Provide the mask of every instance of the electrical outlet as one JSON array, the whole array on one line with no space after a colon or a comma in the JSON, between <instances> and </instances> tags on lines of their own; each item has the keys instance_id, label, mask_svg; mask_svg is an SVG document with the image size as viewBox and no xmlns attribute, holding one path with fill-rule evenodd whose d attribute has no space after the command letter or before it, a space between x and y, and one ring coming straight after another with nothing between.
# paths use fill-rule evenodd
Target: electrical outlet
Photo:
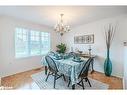
<instances>
[{"instance_id":1,"label":"electrical outlet","mask_svg":"<svg viewBox=\"0 0 127 95\"><path fill-rule=\"evenodd\" d=\"M123 46L127 46L127 41L126 41L122 43L125 45Z\"/></svg>"}]
</instances>

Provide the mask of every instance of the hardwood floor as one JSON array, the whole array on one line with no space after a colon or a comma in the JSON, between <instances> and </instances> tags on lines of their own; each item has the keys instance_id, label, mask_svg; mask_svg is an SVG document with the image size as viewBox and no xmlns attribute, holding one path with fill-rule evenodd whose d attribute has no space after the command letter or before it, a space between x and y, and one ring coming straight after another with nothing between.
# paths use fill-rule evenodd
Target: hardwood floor
<instances>
[{"instance_id":1,"label":"hardwood floor","mask_svg":"<svg viewBox=\"0 0 127 95\"><path fill-rule=\"evenodd\" d=\"M31 87L35 85L33 85L33 81L31 77L32 74L39 72L44 70L44 68L38 68L40 69L36 69L24 72L20 73L10 76L3 78L2 79L2 83L1 81L2 86L7 87L13 87L13 89L31 89L35 87Z\"/></svg>"},{"instance_id":2,"label":"hardwood floor","mask_svg":"<svg viewBox=\"0 0 127 95\"><path fill-rule=\"evenodd\" d=\"M35 89L33 88L37 89L37 87L34 83L30 76L33 74L44 70L44 68L38 68L40 69L35 69L33 70L20 73L10 76L3 78L2 79L2 86L9 87L13 87L13 89ZM97 80L107 84L109 85L109 89L123 89L122 83L122 79L121 78L113 77L114 76L110 77L106 77L103 73L96 72L91 73L93 74L89 74L89 78L90 77Z\"/></svg>"},{"instance_id":3,"label":"hardwood floor","mask_svg":"<svg viewBox=\"0 0 127 95\"><path fill-rule=\"evenodd\" d=\"M89 78L90 77L94 79L100 81L109 85L109 89L123 89L123 83L122 78L115 77L113 76L109 77L105 76L105 74L99 72L95 72L91 74L89 74Z\"/></svg>"}]
</instances>

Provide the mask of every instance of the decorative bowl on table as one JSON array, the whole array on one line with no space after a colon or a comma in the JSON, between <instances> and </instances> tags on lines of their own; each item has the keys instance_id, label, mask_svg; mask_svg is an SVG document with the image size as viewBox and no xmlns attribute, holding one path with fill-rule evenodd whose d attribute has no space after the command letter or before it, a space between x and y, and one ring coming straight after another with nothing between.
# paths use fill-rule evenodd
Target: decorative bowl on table
<instances>
[{"instance_id":1,"label":"decorative bowl on table","mask_svg":"<svg viewBox=\"0 0 127 95\"><path fill-rule=\"evenodd\" d=\"M75 57L77 58L73 58L72 61L77 62L82 62L83 60L82 61L80 57Z\"/></svg>"},{"instance_id":2,"label":"decorative bowl on table","mask_svg":"<svg viewBox=\"0 0 127 95\"><path fill-rule=\"evenodd\" d=\"M61 60L63 58L61 57L57 58L55 57L53 58L56 60Z\"/></svg>"},{"instance_id":3,"label":"decorative bowl on table","mask_svg":"<svg viewBox=\"0 0 127 95\"><path fill-rule=\"evenodd\" d=\"M67 59L70 58L69 53L68 55L67 53L63 55L63 59Z\"/></svg>"},{"instance_id":4,"label":"decorative bowl on table","mask_svg":"<svg viewBox=\"0 0 127 95\"><path fill-rule=\"evenodd\" d=\"M54 59L59 60L61 60L63 57L59 54L55 54L54 57Z\"/></svg>"},{"instance_id":5,"label":"decorative bowl on table","mask_svg":"<svg viewBox=\"0 0 127 95\"><path fill-rule=\"evenodd\" d=\"M80 55L81 54L84 52L79 50L77 51Z\"/></svg>"}]
</instances>

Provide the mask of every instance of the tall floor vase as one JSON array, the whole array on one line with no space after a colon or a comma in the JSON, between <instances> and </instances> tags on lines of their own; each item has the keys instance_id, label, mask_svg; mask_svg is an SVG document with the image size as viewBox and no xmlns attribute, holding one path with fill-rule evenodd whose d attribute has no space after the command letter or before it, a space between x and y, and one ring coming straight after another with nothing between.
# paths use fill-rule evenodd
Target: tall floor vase
<instances>
[{"instance_id":1,"label":"tall floor vase","mask_svg":"<svg viewBox=\"0 0 127 95\"><path fill-rule=\"evenodd\" d=\"M107 58L105 59L104 66L104 71L106 76L111 76L112 70L112 62L111 62L109 54L110 54L110 49L107 49Z\"/></svg>"}]
</instances>

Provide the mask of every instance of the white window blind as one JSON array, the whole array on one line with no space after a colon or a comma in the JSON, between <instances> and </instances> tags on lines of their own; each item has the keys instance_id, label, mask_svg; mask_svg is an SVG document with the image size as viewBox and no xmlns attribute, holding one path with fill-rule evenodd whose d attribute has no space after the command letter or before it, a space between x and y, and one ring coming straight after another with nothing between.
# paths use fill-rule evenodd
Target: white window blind
<instances>
[{"instance_id":1,"label":"white window blind","mask_svg":"<svg viewBox=\"0 0 127 95\"><path fill-rule=\"evenodd\" d=\"M50 33L46 32L37 31L23 28L16 28L15 31L15 54L16 58L21 57L25 57L39 55L43 55L49 52L50 50Z\"/></svg>"}]
</instances>

